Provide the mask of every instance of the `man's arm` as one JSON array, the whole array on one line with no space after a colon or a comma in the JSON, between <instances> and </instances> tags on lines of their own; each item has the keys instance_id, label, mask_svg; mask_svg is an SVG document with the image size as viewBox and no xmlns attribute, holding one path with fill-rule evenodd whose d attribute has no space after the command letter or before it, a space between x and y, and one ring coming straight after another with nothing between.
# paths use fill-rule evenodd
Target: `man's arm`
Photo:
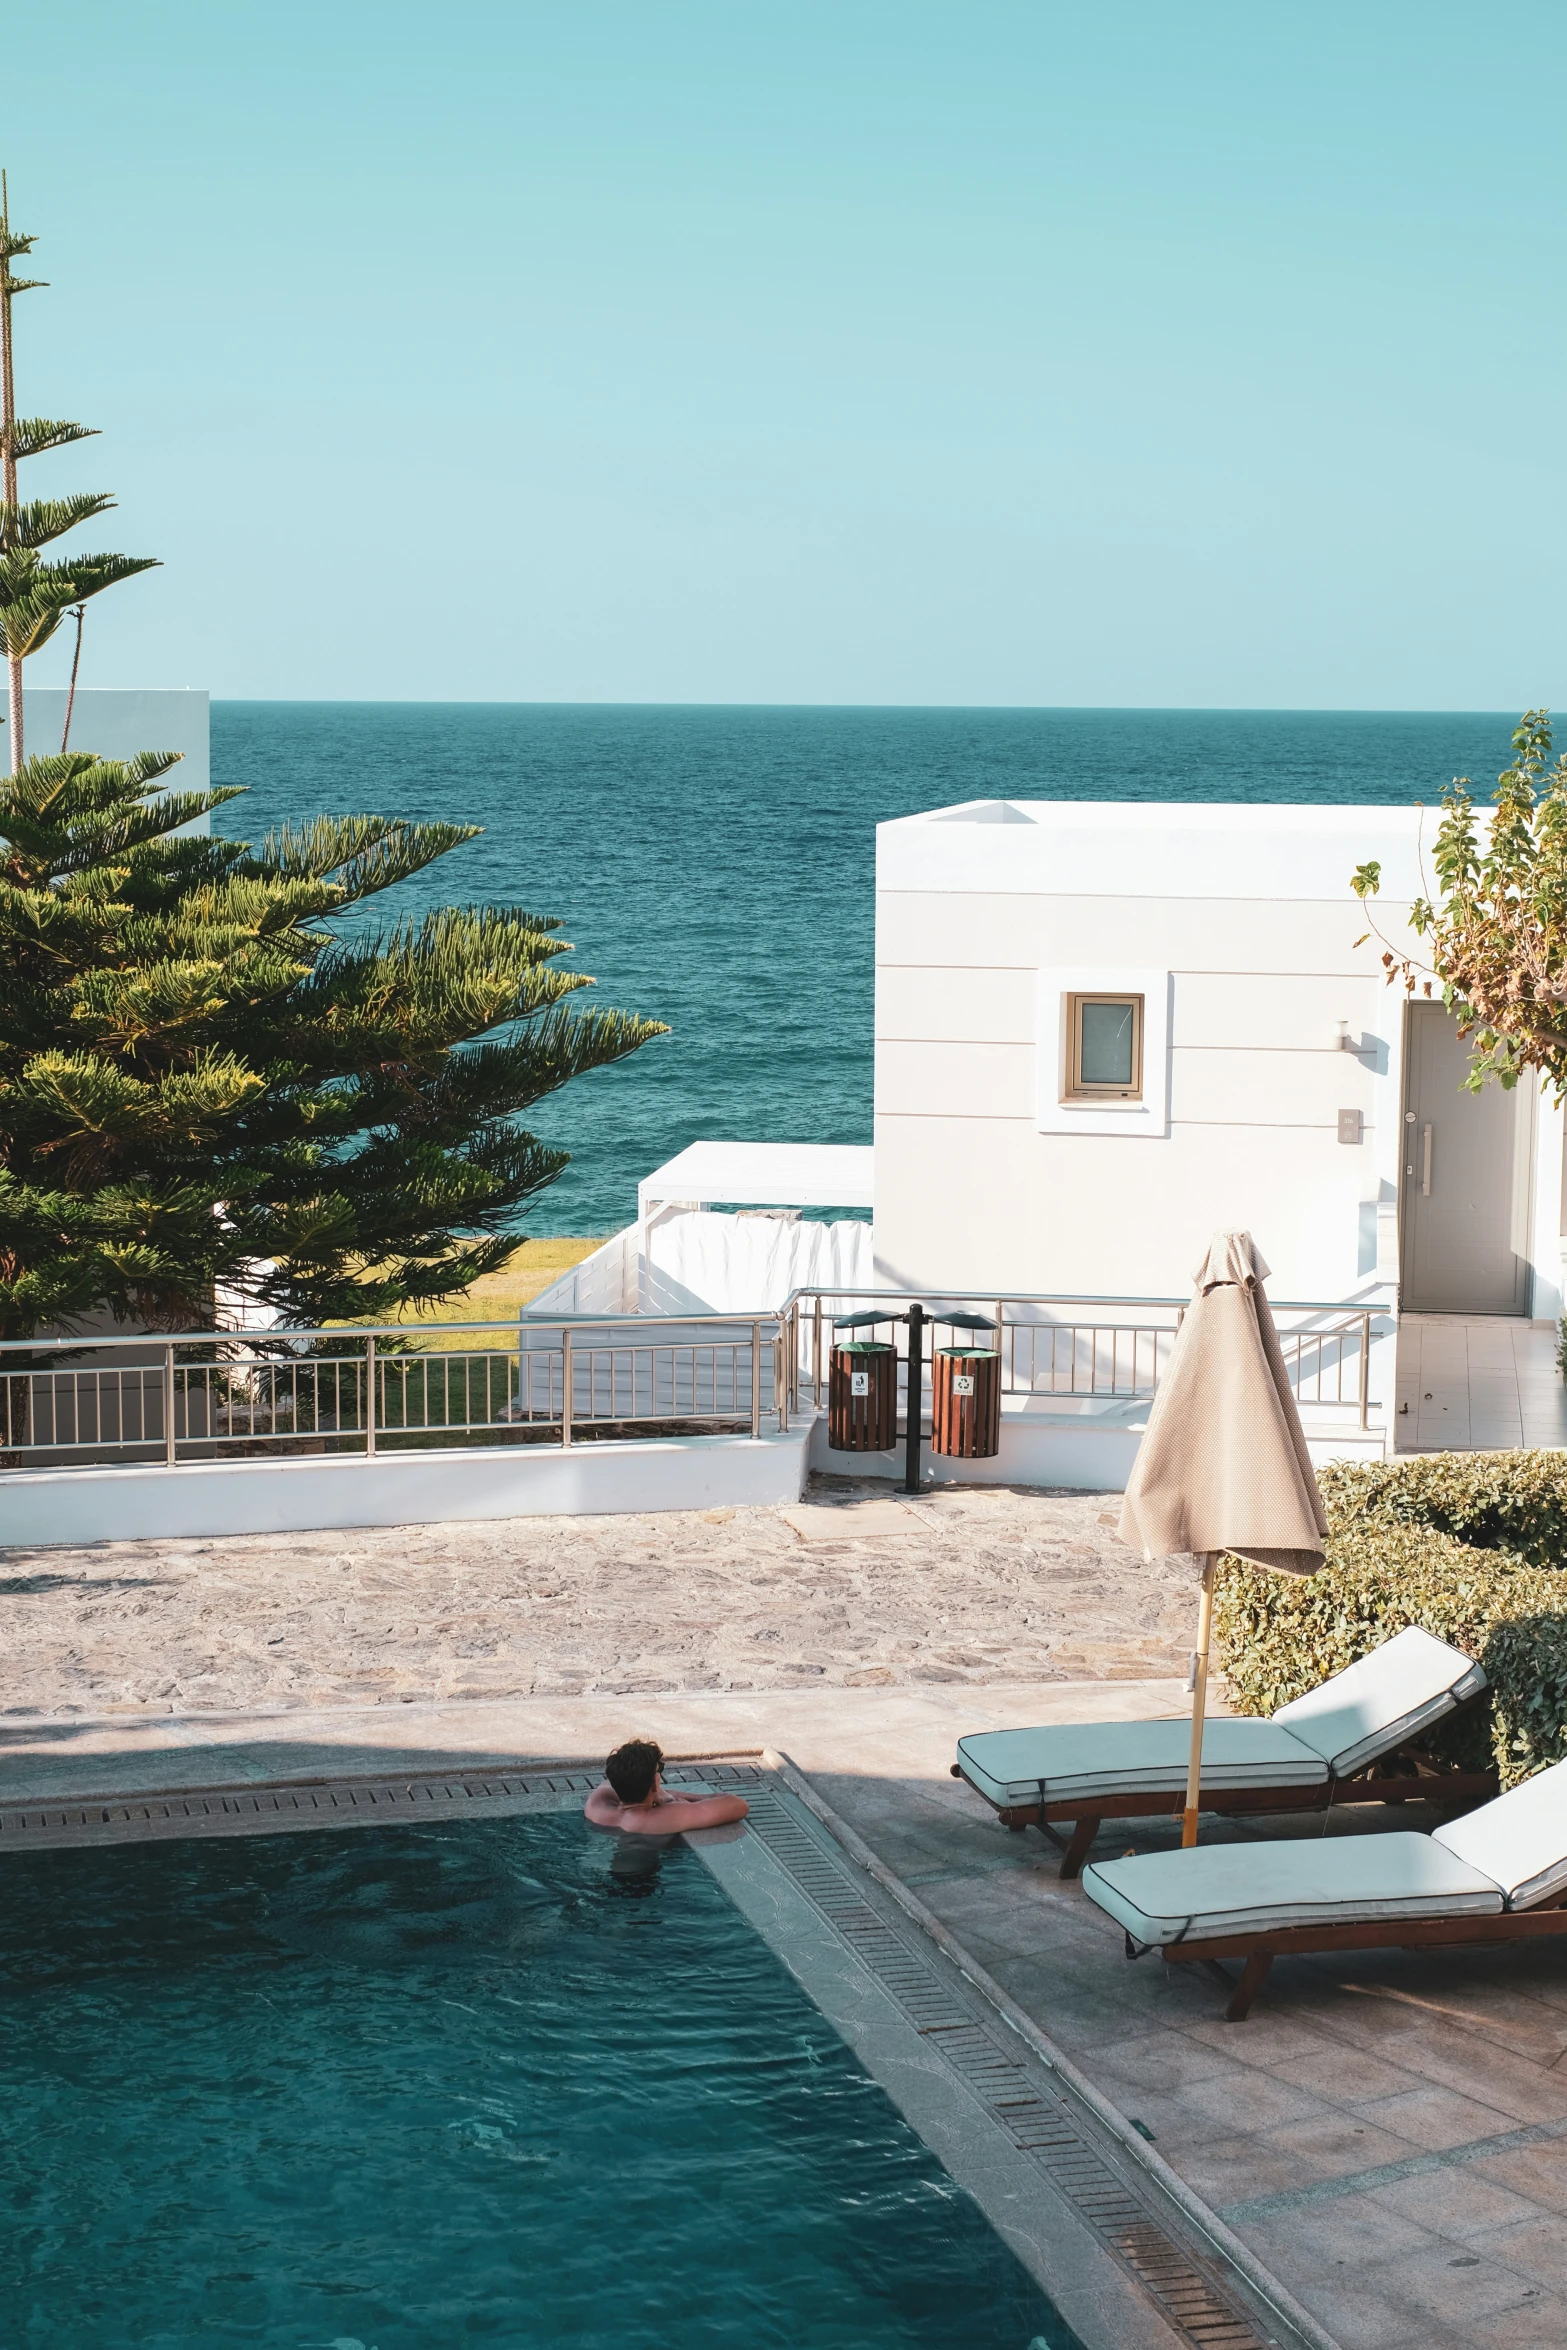
<instances>
[{"instance_id":1,"label":"man's arm","mask_svg":"<svg viewBox=\"0 0 1567 2350\"><path fill-rule=\"evenodd\" d=\"M667 1835L695 1829L720 1826L744 1819L748 1814L748 1803L738 1795L719 1794L703 1797L668 1795L658 1804L647 1807L626 1807L618 1814L618 1824L628 1832Z\"/></svg>"}]
</instances>

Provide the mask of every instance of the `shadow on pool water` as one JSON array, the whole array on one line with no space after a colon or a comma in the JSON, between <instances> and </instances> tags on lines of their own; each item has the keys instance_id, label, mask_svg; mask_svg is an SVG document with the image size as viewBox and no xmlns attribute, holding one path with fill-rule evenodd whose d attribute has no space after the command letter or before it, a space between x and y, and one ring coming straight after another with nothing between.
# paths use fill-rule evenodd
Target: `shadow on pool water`
<instances>
[{"instance_id":1,"label":"shadow on pool water","mask_svg":"<svg viewBox=\"0 0 1567 2350\"><path fill-rule=\"evenodd\" d=\"M193 2344L416 2350L461 2343L572 2350L1070 2350L1076 2337L697 1859L682 1846L636 1852L569 1819L535 1819L36 1855L8 1861L0 1949L0 2092L7 2118L0 2182L6 2216L0 2271L8 2340L34 2350L181 2350Z\"/></svg>"}]
</instances>

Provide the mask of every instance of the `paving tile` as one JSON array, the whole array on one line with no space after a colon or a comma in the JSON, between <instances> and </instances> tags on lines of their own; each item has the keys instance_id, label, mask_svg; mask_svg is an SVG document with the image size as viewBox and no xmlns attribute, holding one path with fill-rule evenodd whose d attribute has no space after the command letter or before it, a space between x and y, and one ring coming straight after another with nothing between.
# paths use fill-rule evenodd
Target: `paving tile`
<instances>
[{"instance_id":1,"label":"paving tile","mask_svg":"<svg viewBox=\"0 0 1567 2350\"><path fill-rule=\"evenodd\" d=\"M1542 2292L1511 2309L1473 2320L1461 2337L1466 2350L1560 2350L1567 2337L1567 2309L1558 2297ZM1440 2338L1444 2343L1450 2338L1444 2329Z\"/></svg>"},{"instance_id":2,"label":"paving tile","mask_svg":"<svg viewBox=\"0 0 1567 2350\"><path fill-rule=\"evenodd\" d=\"M1506 2115L1503 2127L1524 2123L1567 2121L1567 2079L1561 2070L1547 2069L1493 2042L1483 2042L1475 2035L1432 2024L1419 2035L1417 2068L1431 2084L1447 2088ZM1408 2052L1399 2061L1411 2061Z\"/></svg>"},{"instance_id":3,"label":"paving tile","mask_svg":"<svg viewBox=\"0 0 1567 2350\"><path fill-rule=\"evenodd\" d=\"M1356 2108L1373 2123L1388 2129L1426 2149L1441 2150L1497 2135L1511 2127L1511 2117L1492 2107L1483 2106L1448 2089L1428 2086L1369 2101Z\"/></svg>"},{"instance_id":4,"label":"paving tile","mask_svg":"<svg viewBox=\"0 0 1567 2350\"><path fill-rule=\"evenodd\" d=\"M1409 2139L1330 2109L1314 2120L1258 2134L1263 2148L1293 2163L1299 2185L1344 2176L1405 2159L1424 2150Z\"/></svg>"},{"instance_id":5,"label":"paving tile","mask_svg":"<svg viewBox=\"0 0 1567 2350\"><path fill-rule=\"evenodd\" d=\"M1422 2087L1419 2074L1366 2052L1342 2048L1330 2055L1298 2056L1269 2068L1274 2077L1299 2087L1332 2104L1355 2112L1365 2103Z\"/></svg>"},{"instance_id":6,"label":"paving tile","mask_svg":"<svg viewBox=\"0 0 1567 2350\"><path fill-rule=\"evenodd\" d=\"M1251 2069L1206 2046L1192 2034L1166 2030L1099 2045L1095 2051L1095 2074L1114 2075L1127 2083L1155 2090L1175 2090L1199 2081L1240 2083Z\"/></svg>"},{"instance_id":7,"label":"paving tile","mask_svg":"<svg viewBox=\"0 0 1567 2350\"><path fill-rule=\"evenodd\" d=\"M1182 2149L1179 2169L1185 2181L1217 2210L1261 2196L1288 2194L1302 2186L1300 2166L1293 2153L1256 2136L1242 2135L1215 2137Z\"/></svg>"},{"instance_id":8,"label":"paving tile","mask_svg":"<svg viewBox=\"0 0 1567 2350\"><path fill-rule=\"evenodd\" d=\"M1567 2293L1567 2231L1556 2214L1535 2211L1531 2216L1504 2226L1475 2233L1468 2241L1473 2252L1508 2266L1559 2295Z\"/></svg>"},{"instance_id":9,"label":"paving tile","mask_svg":"<svg viewBox=\"0 0 1567 2350\"><path fill-rule=\"evenodd\" d=\"M1557 2141L1482 2157L1465 2165L1465 2176L1493 2182L1557 2214L1567 2217L1567 2141ZM1567 2327L1562 2338L1567 2342Z\"/></svg>"},{"instance_id":10,"label":"paving tile","mask_svg":"<svg viewBox=\"0 0 1567 2350\"><path fill-rule=\"evenodd\" d=\"M1469 2251L1453 2252L1442 2248L1434 2254L1407 2254L1385 2261L1377 2272L1377 2286L1392 2310L1402 2309L1453 2328L1463 2326L1482 2316L1494 2315L1540 2298L1543 2289L1519 2270Z\"/></svg>"},{"instance_id":11,"label":"paving tile","mask_svg":"<svg viewBox=\"0 0 1567 2350\"><path fill-rule=\"evenodd\" d=\"M1244 2131L1250 2134L1307 2127L1333 2115L1333 2108L1321 2099L1267 2074L1251 2071L1237 2077L1192 2081L1179 2091L1179 2102L1194 2115L1201 2115L1229 2131Z\"/></svg>"},{"instance_id":12,"label":"paving tile","mask_svg":"<svg viewBox=\"0 0 1567 2350\"><path fill-rule=\"evenodd\" d=\"M1343 2350L1439 2350L1466 2350L1470 2337L1463 2327L1433 2327L1429 2315L1393 2299L1382 2289L1379 2276L1359 2271L1324 2271L1319 2264L1295 2263L1280 2249L1269 2262L1282 2283L1300 2300Z\"/></svg>"},{"instance_id":13,"label":"paving tile","mask_svg":"<svg viewBox=\"0 0 1567 2350\"><path fill-rule=\"evenodd\" d=\"M1463 2164L1398 2180L1371 2190L1371 2201L1441 2235L1464 2239L1484 2231L1539 2217L1539 2206L1527 2198L1475 2174L1474 2165Z\"/></svg>"},{"instance_id":14,"label":"paving tile","mask_svg":"<svg viewBox=\"0 0 1567 2350\"><path fill-rule=\"evenodd\" d=\"M1311 2025L1266 2003L1252 2010L1242 2031L1218 2018L1208 2018L1187 2027L1186 2037L1213 2047L1228 2058L1269 2071L1278 2071L1298 2060L1329 2065L1341 2057L1347 2066L1360 2064L1360 2051L1347 2048L1332 2033L1316 2029Z\"/></svg>"},{"instance_id":15,"label":"paving tile","mask_svg":"<svg viewBox=\"0 0 1567 2350\"><path fill-rule=\"evenodd\" d=\"M1429 2259L1442 2255L1442 2238L1366 2196L1347 2196L1247 2221L1248 2236L1270 2260L1284 2253L1293 2261L1305 2260L1324 2269L1379 2269L1396 2258L1417 2253Z\"/></svg>"}]
</instances>

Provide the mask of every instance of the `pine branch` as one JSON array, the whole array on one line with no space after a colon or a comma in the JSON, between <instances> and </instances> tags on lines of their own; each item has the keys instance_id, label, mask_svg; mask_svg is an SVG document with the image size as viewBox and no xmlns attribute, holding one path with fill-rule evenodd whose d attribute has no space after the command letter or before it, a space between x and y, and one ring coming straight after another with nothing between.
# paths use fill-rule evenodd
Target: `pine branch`
<instances>
[{"instance_id":1,"label":"pine branch","mask_svg":"<svg viewBox=\"0 0 1567 2350\"><path fill-rule=\"evenodd\" d=\"M516 1123L541 1096L640 1047L661 1024L583 1005L557 920L512 908L452 905L368 939L334 937L329 916L462 846L474 829L366 816L293 828L260 849L174 829L234 794L169 790L170 753L117 762L73 752L30 761L0 785L0 967L8 975L0 1040L0 1329L13 1336L100 1310L161 1328L201 1325L218 1282L264 1297L296 1321L397 1309L449 1293L513 1253L519 1216L569 1162Z\"/></svg>"},{"instance_id":2,"label":"pine branch","mask_svg":"<svg viewBox=\"0 0 1567 2350\"><path fill-rule=\"evenodd\" d=\"M91 437L99 437L99 428L91 428L79 424L39 418L18 419L12 430L11 438L13 454L19 460Z\"/></svg>"},{"instance_id":3,"label":"pine branch","mask_svg":"<svg viewBox=\"0 0 1567 2350\"><path fill-rule=\"evenodd\" d=\"M78 493L62 499L36 501L14 506L0 501L0 552L31 549L53 541L84 521L113 508L116 502L108 493Z\"/></svg>"}]
</instances>

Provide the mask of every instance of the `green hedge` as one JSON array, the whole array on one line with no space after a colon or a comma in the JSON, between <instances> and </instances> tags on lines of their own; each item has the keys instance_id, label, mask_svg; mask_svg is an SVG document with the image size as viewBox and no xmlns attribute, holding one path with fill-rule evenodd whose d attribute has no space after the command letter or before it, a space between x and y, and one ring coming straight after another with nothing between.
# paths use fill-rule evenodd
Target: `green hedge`
<instances>
[{"instance_id":1,"label":"green hedge","mask_svg":"<svg viewBox=\"0 0 1567 2350\"><path fill-rule=\"evenodd\" d=\"M1492 1759L1505 1786L1567 1756L1567 1578L1554 1569L1567 1558L1567 1461L1561 1454L1432 1455L1401 1462L1329 1469L1319 1479L1330 1523L1327 1564L1318 1574L1297 1580L1226 1560L1219 1579L1214 1629L1232 1700L1245 1713L1268 1714L1410 1625L1419 1626L1480 1660L1491 1684L1491 1698L1437 1728L1429 1742L1432 1752L1473 1767Z\"/></svg>"},{"instance_id":2,"label":"green hedge","mask_svg":"<svg viewBox=\"0 0 1567 2350\"><path fill-rule=\"evenodd\" d=\"M1477 1549L1513 1551L1533 1565L1554 1568L1567 1565L1567 1453L1550 1450L1435 1454L1361 1465L1338 1465L1322 1470L1318 1481L1331 1522L1344 1525L1356 1518L1381 1518L1437 1530Z\"/></svg>"}]
</instances>

